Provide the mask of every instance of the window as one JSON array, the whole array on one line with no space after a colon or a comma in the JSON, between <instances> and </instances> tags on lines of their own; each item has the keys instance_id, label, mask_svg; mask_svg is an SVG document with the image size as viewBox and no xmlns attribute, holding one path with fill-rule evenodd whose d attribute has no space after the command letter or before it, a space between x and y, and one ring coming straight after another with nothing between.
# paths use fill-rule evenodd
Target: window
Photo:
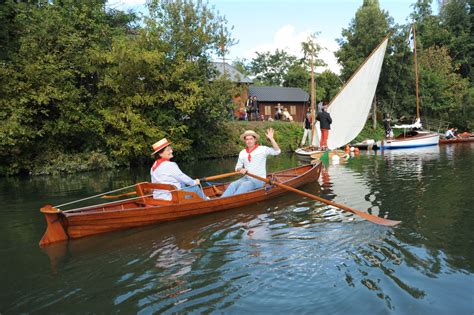
<instances>
[{"instance_id":1,"label":"window","mask_svg":"<svg viewBox=\"0 0 474 315\"><path fill-rule=\"evenodd\" d=\"M296 106L290 106L290 114L293 115L291 116L296 115Z\"/></svg>"},{"instance_id":2,"label":"window","mask_svg":"<svg viewBox=\"0 0 474 315\"><path fill-rule=\"evenodd\" d=\"M266 105L264 108L264 114L268 116L271 116L271 106Z\"/></svg>"}]
</instances>

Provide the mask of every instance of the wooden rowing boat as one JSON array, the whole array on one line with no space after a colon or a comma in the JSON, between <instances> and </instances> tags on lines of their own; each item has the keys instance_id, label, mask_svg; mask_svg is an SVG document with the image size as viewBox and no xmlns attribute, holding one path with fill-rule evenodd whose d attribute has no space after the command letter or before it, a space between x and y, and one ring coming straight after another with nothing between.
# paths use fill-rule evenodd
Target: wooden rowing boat
<instances>
[{"instance_id":1,"label":"wooden rowing boat","mask_svg":"<svg viewBox=\"0 0 474 315\"><path fill-rule=\"evenodd\" d=\"M474 142L474 136L469 136L471 137L460 137L448 139L441 139L439 140L439 144L443 144L458 143L470 142Z\"/></svg>"},{"instance_id":2,"label":"wooden rowing boat","mask_svg":"<svg viewBox=\"0 0 474 315\"><path fill-rule=\"evenodd\" d=\"M138 197L130 199L62 211L59 207L47 205L39 210L44 214L47 224L47 228L39 244L43 246L56 242L119 230L143 226L162 222L175 220L197 215L221 211L242 206L269 199L288 191L276 185L266 184L263 188L243 194L222 198L218 197L219 193L225 190L229 183L221 184L203 188L204 192L210 199L204 200L194 193L175 189L172 185L155 184L146 182L134 185ZM284 183L289 186L296 187L315 181L320 177L321 163L313 165L306 165L284 170L269 174L267 178L274 182ZM168 189L171 193L172 197L171 201L152 199L152 189Z\"/></svg>"}]
</instances>

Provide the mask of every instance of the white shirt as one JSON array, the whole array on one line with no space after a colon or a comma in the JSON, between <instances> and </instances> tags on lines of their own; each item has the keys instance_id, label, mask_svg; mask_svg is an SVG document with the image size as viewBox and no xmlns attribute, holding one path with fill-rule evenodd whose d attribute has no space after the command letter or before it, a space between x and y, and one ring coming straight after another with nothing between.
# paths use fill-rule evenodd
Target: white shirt
<instances>
[{"instance_id":1,"label":"white shirt","mask_svg":"<svg viewBox=\"0 0 474 315\"><path fill-rule=\"evenodd\" d=\"M449 129L445 132L445 137L455 137L453 131Z\"/></svg>"},{"instance_id":2,"label":"white shirt","mask_svg":"<svg viewBox=\"0 0 474 315\"><path fill-rule=\"evenodd\" d=\"M188 186L194 185L195 181L191 178L182 172L178 166L175 162L167 161L163 161L154 171L152 167L150 172L151 178L152 183L157 183L174 185L178 190L183 188L183 184L190 185ZM153 192L153 198L158 199L171 200L172 198L171 193L165 190L159 190L155 189Z\"/></svg>"},{"instance_id":3,"label":"white shirt","mask_svg":"<svg viewBox=\"0 0 474 315\"><path fill-rule=\"evenodd\" d=\"M267 156L272 155L276 156L282 153L280 149L276 150L272 148L265 146L259 146L250 153L251 157L251 162L248 161L248 157L249 153L247 153L245 149L240 152L237 163L235 169L243 168L247 169L249 173L262 177L266 178L266 162Z\"/></svg>"}]
</instances>

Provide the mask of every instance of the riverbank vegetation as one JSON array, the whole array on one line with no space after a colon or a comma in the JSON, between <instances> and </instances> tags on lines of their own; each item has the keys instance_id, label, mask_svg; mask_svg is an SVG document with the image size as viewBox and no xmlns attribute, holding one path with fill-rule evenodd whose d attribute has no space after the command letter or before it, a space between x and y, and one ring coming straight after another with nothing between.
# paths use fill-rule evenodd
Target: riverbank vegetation
<instances>
[{"instance_id":1,"label":"riverbank vegetation","mask_svg":"<svg viewBox=\"0 0 474 315\"><path fill-rule=\"evenodd\" d=\"M263 136L264 128L271 126L278 130L277 139L284 150L295 149L302 131L298 124L272 123L239 123L230 121L231 99L239 90L227 80L218 78L211 61L213 55L222 56L235 42L228 28L226 19L201 1L147 1L147 15L107 8L105 0L83 1L21 1L5 0L0 8L0 174L39 174L74 171L149 163L151 144L164 137L171 139L180 159L218 157L236 154L241 148L237 135L247 127L256 129ZM417 0L411 17L416 23L420 62L420 91L423 116L448 120L462 129L472 128L474 110L472 104L473 49L472 36L473 8L468 0L450 0L443 6L439 14L433 14L430 0ZM343 68L340 76L328 71L316 76L316 100L330 100L357 66L386 34L392 34L376 96L378 112L388 112L397 118L414 116L414 79L411 52L406 44L408 25L395 25L387 12L381 11L376 0L365 0L347 29L343 30L337 57ZM279 58L273 58L273 52L264 53L252 61L239 60L235 66L255 78L255 84L273 84L301 87L309 92L309 73L305 61L277 51ZM281 73L269 73L278 69Z\"/></svg>"}]
</instances>

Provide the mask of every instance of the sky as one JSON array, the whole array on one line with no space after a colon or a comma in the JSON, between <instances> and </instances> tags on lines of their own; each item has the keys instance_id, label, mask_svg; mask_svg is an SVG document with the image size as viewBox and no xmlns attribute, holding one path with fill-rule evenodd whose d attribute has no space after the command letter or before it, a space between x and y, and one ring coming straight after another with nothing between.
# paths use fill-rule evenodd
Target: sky
<instances>
[{"instance_id":1,"label":"sky","mask_svg":"<svg viewBox=\"0 0 474 315\"><path fill-rule=\"evenodd\" d=\"M260 53L282 49L295 56L301 57L301 42L307 39L309 34L318 32L317 40L323 49L318 56L326 62L327 68L336 73L340 72L340 68L333 53L339 49L336 39L341 38L342 28L348 28L357 10L362 4L364 0L208 0L209 5L222 16L226 17L229 28L233 26L231 34L239 42L230 48L226 59L230 64L234 60L243 58L249 61L256 56L256 51ZM406 24L413 9L412 5L417 0L379 0L381 9L388 12L397 24ZM131 9L137 11L145 12L144 4L146 0L109 0L109 6L119 9ZM316 72L322 72L326 68L318 67Z\"/></svg>"}]
</instances>

